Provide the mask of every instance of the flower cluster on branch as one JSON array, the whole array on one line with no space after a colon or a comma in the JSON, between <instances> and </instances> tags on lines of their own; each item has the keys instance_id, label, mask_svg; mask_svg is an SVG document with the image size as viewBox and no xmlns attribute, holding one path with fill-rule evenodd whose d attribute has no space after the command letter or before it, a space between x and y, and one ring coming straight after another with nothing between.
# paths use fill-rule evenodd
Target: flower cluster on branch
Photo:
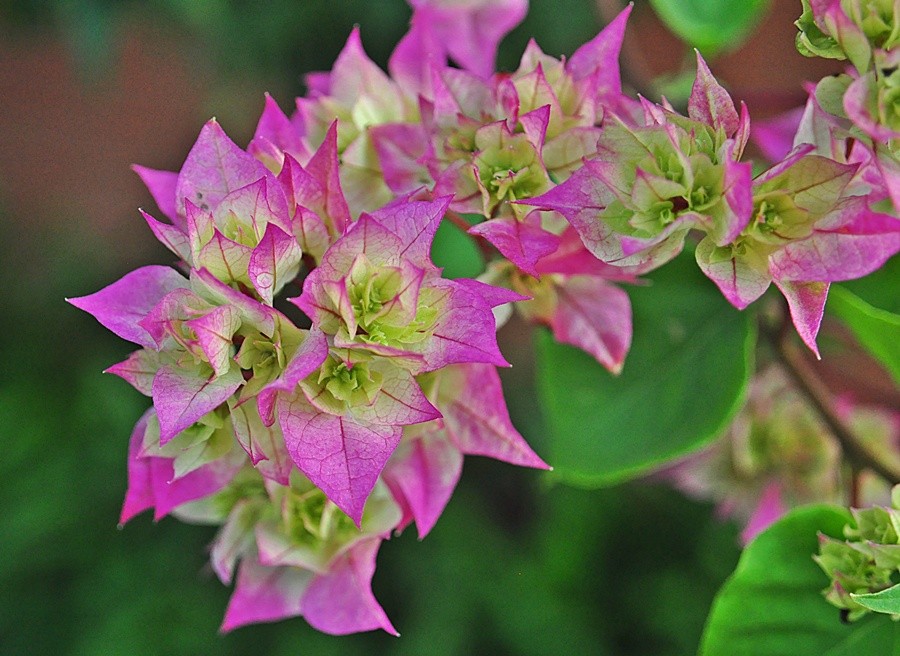
<instances>
[{"instance_id":1,"label":"flower cluster on branch","mask_svg":"<svg viewBox=\"0 0 900 656\"><path fill-rule=\"evenodd\" d=\"M237 582L222 629L300 614L319 630L339 634L392 626L369 590L377 551L389 534L415 522L422 537L435 525L460 475L464 455L482 455L528 467L547 468L510 422L496 367L506 365L495 331L510 308L551 329L557 339L581 348L612 372L621 371L631 342L631 307L623 285L671 260L697 235L696 262L732 304L743 310L773 283L785 294L798 333L813 351L829 282L864 276L900 250L895 118L889 111L895 74L888 72L892 32L867 53L835 7L810 19L819 31L809 48L844 48L860 75L846 87L844 118L832 116L812 97L794 142L780 162L755 177L743 154L750 135L749 112L736 106L700 57L686 117L670 106L624 95L617 60L630 7L569 58L548 57L532 40L513 73L494 73L495 46L526 12L526 0L414 0L412 24L383 71L368 58L355 29L331 71L308 76L308 93L289 116L268 96L255 135L245 150L232 142L214 119L205 125L178 173L136 167L166 220L142 213L152 232L179 259L176 267L144 266L95 294L70 300L140 350L109 369L153 400L131 436L123 523L145 509L221 526L210 558L223 583ZM430 258L431 242L444 219L462 228L493 254L480 279L447 279ZM846 131L849 120L864 134Z\"/></svg>"}]
</instances>

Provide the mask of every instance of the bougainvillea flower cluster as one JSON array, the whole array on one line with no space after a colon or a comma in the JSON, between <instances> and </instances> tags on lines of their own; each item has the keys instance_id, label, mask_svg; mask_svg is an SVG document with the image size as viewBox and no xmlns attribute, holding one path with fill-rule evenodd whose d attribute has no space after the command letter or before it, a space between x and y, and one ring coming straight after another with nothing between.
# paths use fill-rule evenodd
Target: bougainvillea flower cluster
<instances>
[{"instance_id":1,"label":"bougainvillea flower cluster","mask_svg":"<svg viewBox=\"0 0 900 656\"><path fill-rule=\"evenodd\" d=\"M741 539L745 544L791 508L807 503L821 502L842 503L844 471L839 443L802 393L777 364L772 363L757 372L751 382L747 402L723 435L709 448L663 470L659 475L693 497L717 501L719 515L736 518L743 526ZM839 399L837 410L848 427L861 437L868 448L891 462L897 459L896 446L900 441L900 413L886 406L859 403L847 396ZM886 502L891 488L872 472L866 471L858 483L861 505Z\"/></svg>"},{"instance_id":2,"label":"bougainvillea flower cluster","mask_svg":"<svg viewBox=\"0 0 900 656\"><path fill-rule=\"evenodd\" d=\"M178 258L177 266L143 266L99 292L70 301L140 349L109 369L153 400L131 436L123 523L145 509L222 526L210 552L213 568L223 583L237 582L222 629L302 614L318 630L340 634L379 628L396 633L369 588L381 542L414 521L422 538L434 526L458 482L464 455L483 455L526 467L547 468L511 423L496 367L506 366L495 330L513 307L528 320L549 326L557 339L585 350L613 373L621 371L632 339L631 307L624 287L696 242L696 262L732 304L743 310L773 283L786 295L798 333L813 350L829 282L866 275L900 249L900 222L879 204L896 198L896 163L875 147L895 140L890 90L895 83L866 69L884 65L882 35L867 57L848 49L859 41L833 7L823 24L859 69L844 98L848 116L870 139L855 150L822 150L844 137L839 124L810 113L800 126L816 138L796 143L784 159L754 178L743 154L751 130L748 110L736 107L700 57L686 117L665 101L634 100L623 93L617 62L630 7L569 58L551 58L531 41L514 73L494 73L497 43L526 14L526 0L414 0L411 27L383 71L366 56L359 31L354 29L331 71L308 76L308 92L288 115L268 96L255 135L245 149L232 142L214 119L206 124L178 173L136 167L162 214L141 213L153 233ZM447 279L430 258L431 243L443 220L462 230L493 255L480 279Z\"/></svg>"}]
</instances>

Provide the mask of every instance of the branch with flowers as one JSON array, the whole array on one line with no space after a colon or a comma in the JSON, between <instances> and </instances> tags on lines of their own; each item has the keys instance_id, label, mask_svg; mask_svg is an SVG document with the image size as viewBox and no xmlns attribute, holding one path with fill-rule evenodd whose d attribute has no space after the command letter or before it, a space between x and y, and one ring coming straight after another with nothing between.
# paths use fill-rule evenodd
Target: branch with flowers
<instances>
[{"instance_id":1,"label":"branch with flowers","mask_svg":"<svg viewBox=\"0 0 900 656\"><path fill-rule=\"evenodd\" d=\"M792 132L752 129L748 108L735 103L699 53L686 111L624 93L617 63L631 6L568 58L550 57L531 40L513 73L494 72L497 44L527 13L526 0L472 1L415 0L411 24L383 71L368 58L354 29L331 71L307 77L308 92L287 115L270 96L248 147L235 145L214 119L206 124L178 173L135 166L165 220L142 211L149 229L178 259L176 266L142 266L99 292L69 301L139 349L110 369L153 401L131 435L123 523L142 511L221 526L211 549L211 566L224 584L236 583L222 629L302 615L315 629L334 634L394 628L372 593L371 582L381 542L414 523L421 539L433 528L454 491L466 455L483 455L526 468L549 469L563 483L604 485L648 474L721 504L723 512L745 521L746 559L720 594L708 622L702 653L760 653L755 631L781 621L765 601L779 571L801 571L798 598L816 597L815 617L830 616L812 560L817 530L824 536L818 562L832 580L826 598L856 620L870 611L899 615L900 523L897 507L847 513L832 506L803 508L768 526L793 506L818 501L861 504L887 499L900 478L898 407L866 405L828 385L818 341L831 285L878 272L900 248L900 119L895 108L900 12L888 2L804 1L798 43L802 53L849 60L848 74L818 82ZM507 366L496 336L513 313L536 327L542 409L550 432L547 456L535 453L510 420L497 368ZM900 319L841 288L833 310L895 387L900 374L895 337ZM432 244L442 224L464 233L485 256L479 278L448 278L432 260ZM820 641L854 639L835 611ZM773 638L789 645L810 619L800 613ZM751 139L774 158L767 167L744 156ZM759 612L741 614L741 599L757 599Z\"/></svg>"}]
</instances>

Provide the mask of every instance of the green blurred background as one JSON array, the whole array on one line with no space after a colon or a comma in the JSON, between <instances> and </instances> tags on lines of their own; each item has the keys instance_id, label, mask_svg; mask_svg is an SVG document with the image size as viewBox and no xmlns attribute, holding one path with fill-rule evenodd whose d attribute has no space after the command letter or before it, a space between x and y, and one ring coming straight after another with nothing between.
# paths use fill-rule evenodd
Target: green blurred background
<instances>
[{"instance_id":1,"label":"green blurred background","mask_svg":"<svg viewBox=\"0 0 900 656\"><path fill-rule=\"evenodd\" d=\"M222 636L217 631L230 591L218 583L205 562L213 530L165 519L157 527L146 513L119 530L115 527L125 486L125 457L130 428L149 403L119 379L100 372L126 356L130 347L62 300L100 289L139 265L172 262L135 212L139 204L153 209L149 196L128 167L132 162L177 171L203 122L214 114L240 145L251 136L267 90L289 111L305 71L328 69L355 23L371 56L383 66L411 14L404 0L274 0L264 5L234 0L60 1L19 0L0 4L0 311L3 374L0 391L0 654L468 654L588 654L680 656L694 652L712 596L738 560L737 528L714 518L712 509L658 485L641 482L595 492L557 486L548 476L477 458L468 459L458 491L431 535L420 544L411 530L382 546L373 589L403 637L372 634L338 638L317 634L301 619L250 627ZM616 1L533 0L529 19L505 41L500 66L511 69L532 34L550 54L570 53L616 12ZM637 89L690 60L688 48L658 27L648 4L638 3L626 49L628 76ZM540 454L548 452L532 384L531 334L515 322L502 332L503 348L515 366L503 375L514 421ZM775 112L802 102L797 73L739 73L752 55L739 51L722 57L718 64L748 102ZM793 52L793 27L780 21L763 35L768 47ZM799 2L785 2L787 16L799 13ZM439 256L454 264L453 250Z\"/></svg>"}]
</instances>

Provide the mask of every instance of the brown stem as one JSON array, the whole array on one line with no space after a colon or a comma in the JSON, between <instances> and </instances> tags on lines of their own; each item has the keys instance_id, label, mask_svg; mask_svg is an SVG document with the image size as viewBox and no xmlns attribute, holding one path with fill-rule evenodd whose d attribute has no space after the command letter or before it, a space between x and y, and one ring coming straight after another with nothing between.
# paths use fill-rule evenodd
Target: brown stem
<instances>
[{"instance_id":1,"label":"brown stem","mask_svg":"<svg viewBox=\"0 0 900 656\"><path fill-rule=\"evenodd\" d=\"M865 468L872 470L892 485L900 484L900 469L879 459L878 455L870 451L845 424L834 408L831 393L816 371L788 334L780 334L768 328L761 331L771 343L781 363L791 378L807 398L838 441L845 455L854 469Z\"/></svg>"},{"instance_id":2,"label":"brown stem","mask_svg":"<svg viewBox=\"0 0 900 656\"><path fill-rule=\"evenodd\" d=\"M851 463L850 468L850 493L849 506L855 508L861 506L861 485L862 481L861 476L861 471Z\"/></svg>"}]
</instances>

